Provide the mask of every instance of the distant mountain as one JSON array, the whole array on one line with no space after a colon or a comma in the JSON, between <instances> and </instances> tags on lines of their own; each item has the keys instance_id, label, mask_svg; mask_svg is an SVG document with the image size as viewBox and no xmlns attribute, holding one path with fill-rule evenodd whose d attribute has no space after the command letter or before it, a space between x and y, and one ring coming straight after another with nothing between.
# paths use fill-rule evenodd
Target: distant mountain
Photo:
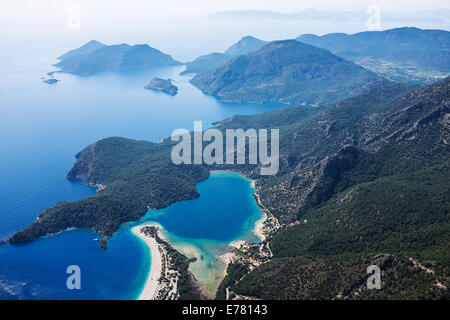
<instances>
[{"instance_id":1,"label":"distant mountain","mask_svg":"<svg viewBox=\"0 0 450 320\"><path fill-rule=\"evenodd\" d=\"M201 56L191 62L186 63L186 69L180 74L196 73L200 73L207 72L222 64L232 58L233 56L223 53L215 53L217 52Z\"/></svg>"},{"instance_id":2,"label":"distant mountain","mask_svg":"<svg viewBox=\"0 0 450 320\"><path fill-rule=\"evenodd\" d=\"M234 56L243 55L241 54L246 54L259 49L266 44L267 44L267 41L264 41L259 39L252 36L246 36L226 50L225 53L226 54Z\"/></svg>"},{"instance_id":3,"label":"distant mountain","mask_svg":"<svg viewBox=\"0 0 450 320\"><path fill-rule=\"evenodd\" d=\"M283 20L338 20L342 21L351 20L363 20L367 19L368 15L365 10L351 11L324 11L311 8L299 12L289 13L284 13L266 10L251 10L229 11L221 11L209 16L209 18L220 19L260 19Z\"/></svg>"},{"instance_id":4,"label":"distant mountain","mask_svg":"<svg viewBox=\"0 0 450 320\"><path fill-rule=\"evenodd\" d=\"M173 59L171 56L164 53L145 44L131 46L127 44L111 45L104 45L96 41L92 41L77 49L71 51L61 56L62 60L54 65L62 70L60 72L64 72L85 76L99 72L106 71L131 71L155 67L159 67L181 65L182 63Z\"/></svg>"},{"instance_id":5,"label":"distant mountain","mask_svg":"<svg viewBox=\"0 0 450 320\"><path fill-rule=\"evenodd\" d=\"M232 58L232 57L248 53L256 50L260 48L268 42L251 36L245 36L226 50L225 53L213 53L206 55L201 56L193 61L186 63L186 70L180 74L195 73L202 73L210 71L217 67L221 65Z\"/></svg>"},{"instance_id":6,"label":"distant mountain","mask_svg":"<svg viewBox=\"0 0 450 320\"><path fill-rule=\"evenodd\" d=\"M299 12L289 13L284 13L266 10L251 10L229 11L219 11L207 17L211 19L218 19L229 20L233 19L248 20L290 20L343 21L347 21L351 22L358 21L366 21L370 14L365 10L346 11L332 10L319 10L311 8ZM448 9L441 9L439 10L430 10L414 12L394 12L382 11L383 21L392 22L440 23L444 25L449 19Z\"/></svg>"},{"instance_id":7,"label":"distant mountain","mask_svg":"<svg viewBox=\"0 0 450 320\"><path fill-rule=\"evenodd\" d=\"M395 63L400 65L434 70L444 72L450 72L450 32L443 30L424 30L416 28L405 27L381 31L370 31L358 33L350 35L343 33L335 33L318 36L310 34L305 34L298 37L297 40L314 46L326 49L339 56L349 60L357 62L365 58L369 57Z\"/></svg>"},{"instance_id":8,"label":"distant mountain","mask_svg":"<svg viewBox=\"0 0 450 320\"><path fill-rule=\"evenodd\" d=\"M59 60L63 60L76 56L85 55L90 53L102 47L103 47L107 46L101 42L94 40L89 41L89 42L77 49L74 49L69 51L58 58Z\"/></svg>"},{"instance_id":9,"label":"distant mountain","mask_svg":"<svg viewBox=\"0 0 450 320\"><path fill-rule=\"evenodd\" d=\"M266 10L242 10L238 11L220 11L208 16L208 18L215 19L282 19L287 17L288 15L278 12Z\"/></svg>"},{"instance_id":10,"label":"distant mountain","mask_svg":"<svg viewBox=\"0 0 450 320\"><path fill-rule=\"evenodd\" d=\"M422 10L418 12L417 11L417 15L425 18L429 18L440 19L446 21L450 20L450 9L446 9L442 8L441 9L427 10Z\"/></svg>"},{"instance_id":11,"label":"distant mountain","mask_svg":"<svg viewBox=\"0 0 450 320\"><path fill-rule=\"evenodd\" d=\"M353 63L340 58L325 50L293 40L271 42L254 52L236 57L208 73L198 74L190 82L206 93L228 102L245 102L264 103L270 101L277 101L289 104L321 104L335 102L387 81L371 72Z\"/></svg>"}]
</instances>

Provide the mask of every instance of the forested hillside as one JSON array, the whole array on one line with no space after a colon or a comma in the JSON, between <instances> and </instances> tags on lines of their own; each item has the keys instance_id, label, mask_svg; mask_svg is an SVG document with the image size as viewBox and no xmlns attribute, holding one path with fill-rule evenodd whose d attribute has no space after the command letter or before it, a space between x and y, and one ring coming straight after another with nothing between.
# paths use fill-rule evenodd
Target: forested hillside
<instances>
[{"instance_id":1,"label":"forested hillside","mask_svg":"<svg viewBox=\"0 0 450 320\"><path fill-rule=\"evenodd\" d=\"M370 97L373 93L348 100L291 126L291 132L281 138L281 143L292 145L283 156L285 160L281 177L260 182L261 202L278 218L286 224L297 221L297 225L285 227L269 242L274 256L271 261L252 271L240 281L229 287L238 295L270 299L395 298L448 298L450 251L450 111L449 78L443 81L407 94L388 103ZM380 265L383 272L383 290L367 290L365 286L366 268L373 263Z\"/></svg>"}]
</instances>

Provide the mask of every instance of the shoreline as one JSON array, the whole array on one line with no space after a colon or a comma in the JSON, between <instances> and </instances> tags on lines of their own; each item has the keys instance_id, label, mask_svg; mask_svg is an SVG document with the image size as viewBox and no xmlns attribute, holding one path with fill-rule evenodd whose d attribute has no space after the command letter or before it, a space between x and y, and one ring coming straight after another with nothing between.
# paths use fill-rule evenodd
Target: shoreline
<instances>
[{"instance_id":1,"label":"shoreline","mask_svg":"<svg viewBox=\"0 0 450 320\"><path fill-rule=\"evenodd\" d=\"M268 218L268 213L267 215L268 210L262 205L259 194L258 194L256 190L254 194L253 192L253 195L256 201L256 203L258 207L262 213L262 217L256 221L255 225L254 232L261 240L261 242L265 241L266 237L263 231L264 223Z\"/></svg>"},{"instance_id":2,"label":"shoreline","mask_svg":"<svg viewBox=\"0 0 450 320\"><path fill-rule=\"evenodd\" d=\"M256 188L256 180L251 179L244 174L240 172L231 170L210 170L210 175L217 173L236 173L242 175L245 179L250 181L251 185L251 188L255 190L255 191L252 195L255 199L258 207L262 215L255 223L255 227L251 230L261 241L261 242L265 241L266 237L263 231L264 223L268 217L267 210L262 204L258 192ZM234 241L228 245L232 246Z\"/></svg>"},{"instance_id":3,"label":"shoreline","mask_svg":"<svg viewBox=\"0 0 450 320\"><path fill-rule=\"evenodd\" d=\"M264 242L266 238L266 237L263 231L264 223L267 219L268 216L267 215L264 211L260 210L262 211L262 217L258 219L255 223L255 226L253 230L253 233L257 235L261 241L262 242Z\"/></svg>"},{"instance_id":4,"label":"shoreline","mask_svg":"<svg viewBox=\"0 0 450 320\"><path fill-rule=\"evenodd\" d=\"M162 261L159 246L154 237L147 236L140 230L147 226L160 226L156 224L144 224L136 226L131 229L132 233L145 243L150 251L151 257L151 263L150 267L144 287L139 295L138 300L153 300L158 290L159 281L161 276L162 268Z\"/></svg>"},{"instance_id":5,"label":"shoreline","mask_svg":"<svg viewBox=\"0 0 450 320\"><path fill-rule=\"evenodd\" d=\"M164 250L154 237L144 234L141 229L148 226L156 227L158 231L158 236L181 253L187 256L193 256L199 259L201 255L197 250L194 244L184 243L174 244L166 238L164 234L164 229L158 222L146 222L131 229L132 233L145 243L150 251L151 257L151 263L150 270L147 276L145 284L137 300L154 300L160 290L160 281L162 270L162 259L160 250ZM263 242L266 238L263 232L264 223L268 216L260 202L256 189L256 180L250 179L242 173L229 170L211 170L210 175L217 173L236 173L241 175L251 183L251 188L256 191L251 196L256 200L256 204L261 214L261 215L254 223L254 227L249 230ZM232 251L236 248L238 249L243 244L247 244L247 241L242 239L235 239L226 245L232 250L217 256L225 265L219 284L222 282L226 275L228 266L234 259L235 253ZM207 292L206 283L198 283L205 295L210 296ZM164 265L165 271L168 266Z\"/></svg>"}]
</instances>

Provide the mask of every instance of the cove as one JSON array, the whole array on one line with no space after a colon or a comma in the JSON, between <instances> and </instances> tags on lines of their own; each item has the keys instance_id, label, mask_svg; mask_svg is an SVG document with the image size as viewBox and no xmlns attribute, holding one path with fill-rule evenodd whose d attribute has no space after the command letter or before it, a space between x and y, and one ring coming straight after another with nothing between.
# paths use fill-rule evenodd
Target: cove
<instances>
[{"instance_id":1,"label":"cove","mask_svg":"<svg viewBox=\"0 0 450 320\"><path fill-rule=\"evenodd\" d=\"M197 187L200 196L195 199L177 202L164 209L158 210L150 210L142 220L144 222L156 222L162 226L165 237L175 249L189 257L197 257L196 262L192 263L189 268L199 282L201 286L210 298L214 298L218 286L225 275L226 265L220 256L229 251L229 244L234 241L244 240L251 243L260 241L259 237L254 233L256 223L263 215L252 195L256 190L252 187L252 182L239 173L224 171L212 173L208 179L199 183Z\"/></svg>"}]
</instances>

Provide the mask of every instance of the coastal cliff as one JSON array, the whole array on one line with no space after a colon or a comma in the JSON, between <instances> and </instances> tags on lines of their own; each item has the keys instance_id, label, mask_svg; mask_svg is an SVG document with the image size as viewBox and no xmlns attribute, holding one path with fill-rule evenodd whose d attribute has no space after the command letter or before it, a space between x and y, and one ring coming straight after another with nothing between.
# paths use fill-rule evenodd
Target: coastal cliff
<instances>
[{"instance_id":1,"label":"coastal cliff","mask_svg":"<svg viewBox=\"0 0 450 320\"><path fill-rule=\"evenodd\" d=\"M209 177L209 171L202 166L175 165L171 162L170 153L171 148L169 143L156 144L145 141L137 141L121 138L107 138L99 141L87 147L77 155L77 160L67 176L69 180L79 179L88 185L100 187L99 192L94 196L77 201L61 202L55 206L40 213L35 221L25 229L13 235L9 241L11 243L18 243L31 241L43 236L54 234L72 227L87 228L99 233L107 239L125 222L139 220L150 208L157 209L163 208L176 201L192 199L199 196L196 187L197 183Z\"/></svg>"}]
</instances>

